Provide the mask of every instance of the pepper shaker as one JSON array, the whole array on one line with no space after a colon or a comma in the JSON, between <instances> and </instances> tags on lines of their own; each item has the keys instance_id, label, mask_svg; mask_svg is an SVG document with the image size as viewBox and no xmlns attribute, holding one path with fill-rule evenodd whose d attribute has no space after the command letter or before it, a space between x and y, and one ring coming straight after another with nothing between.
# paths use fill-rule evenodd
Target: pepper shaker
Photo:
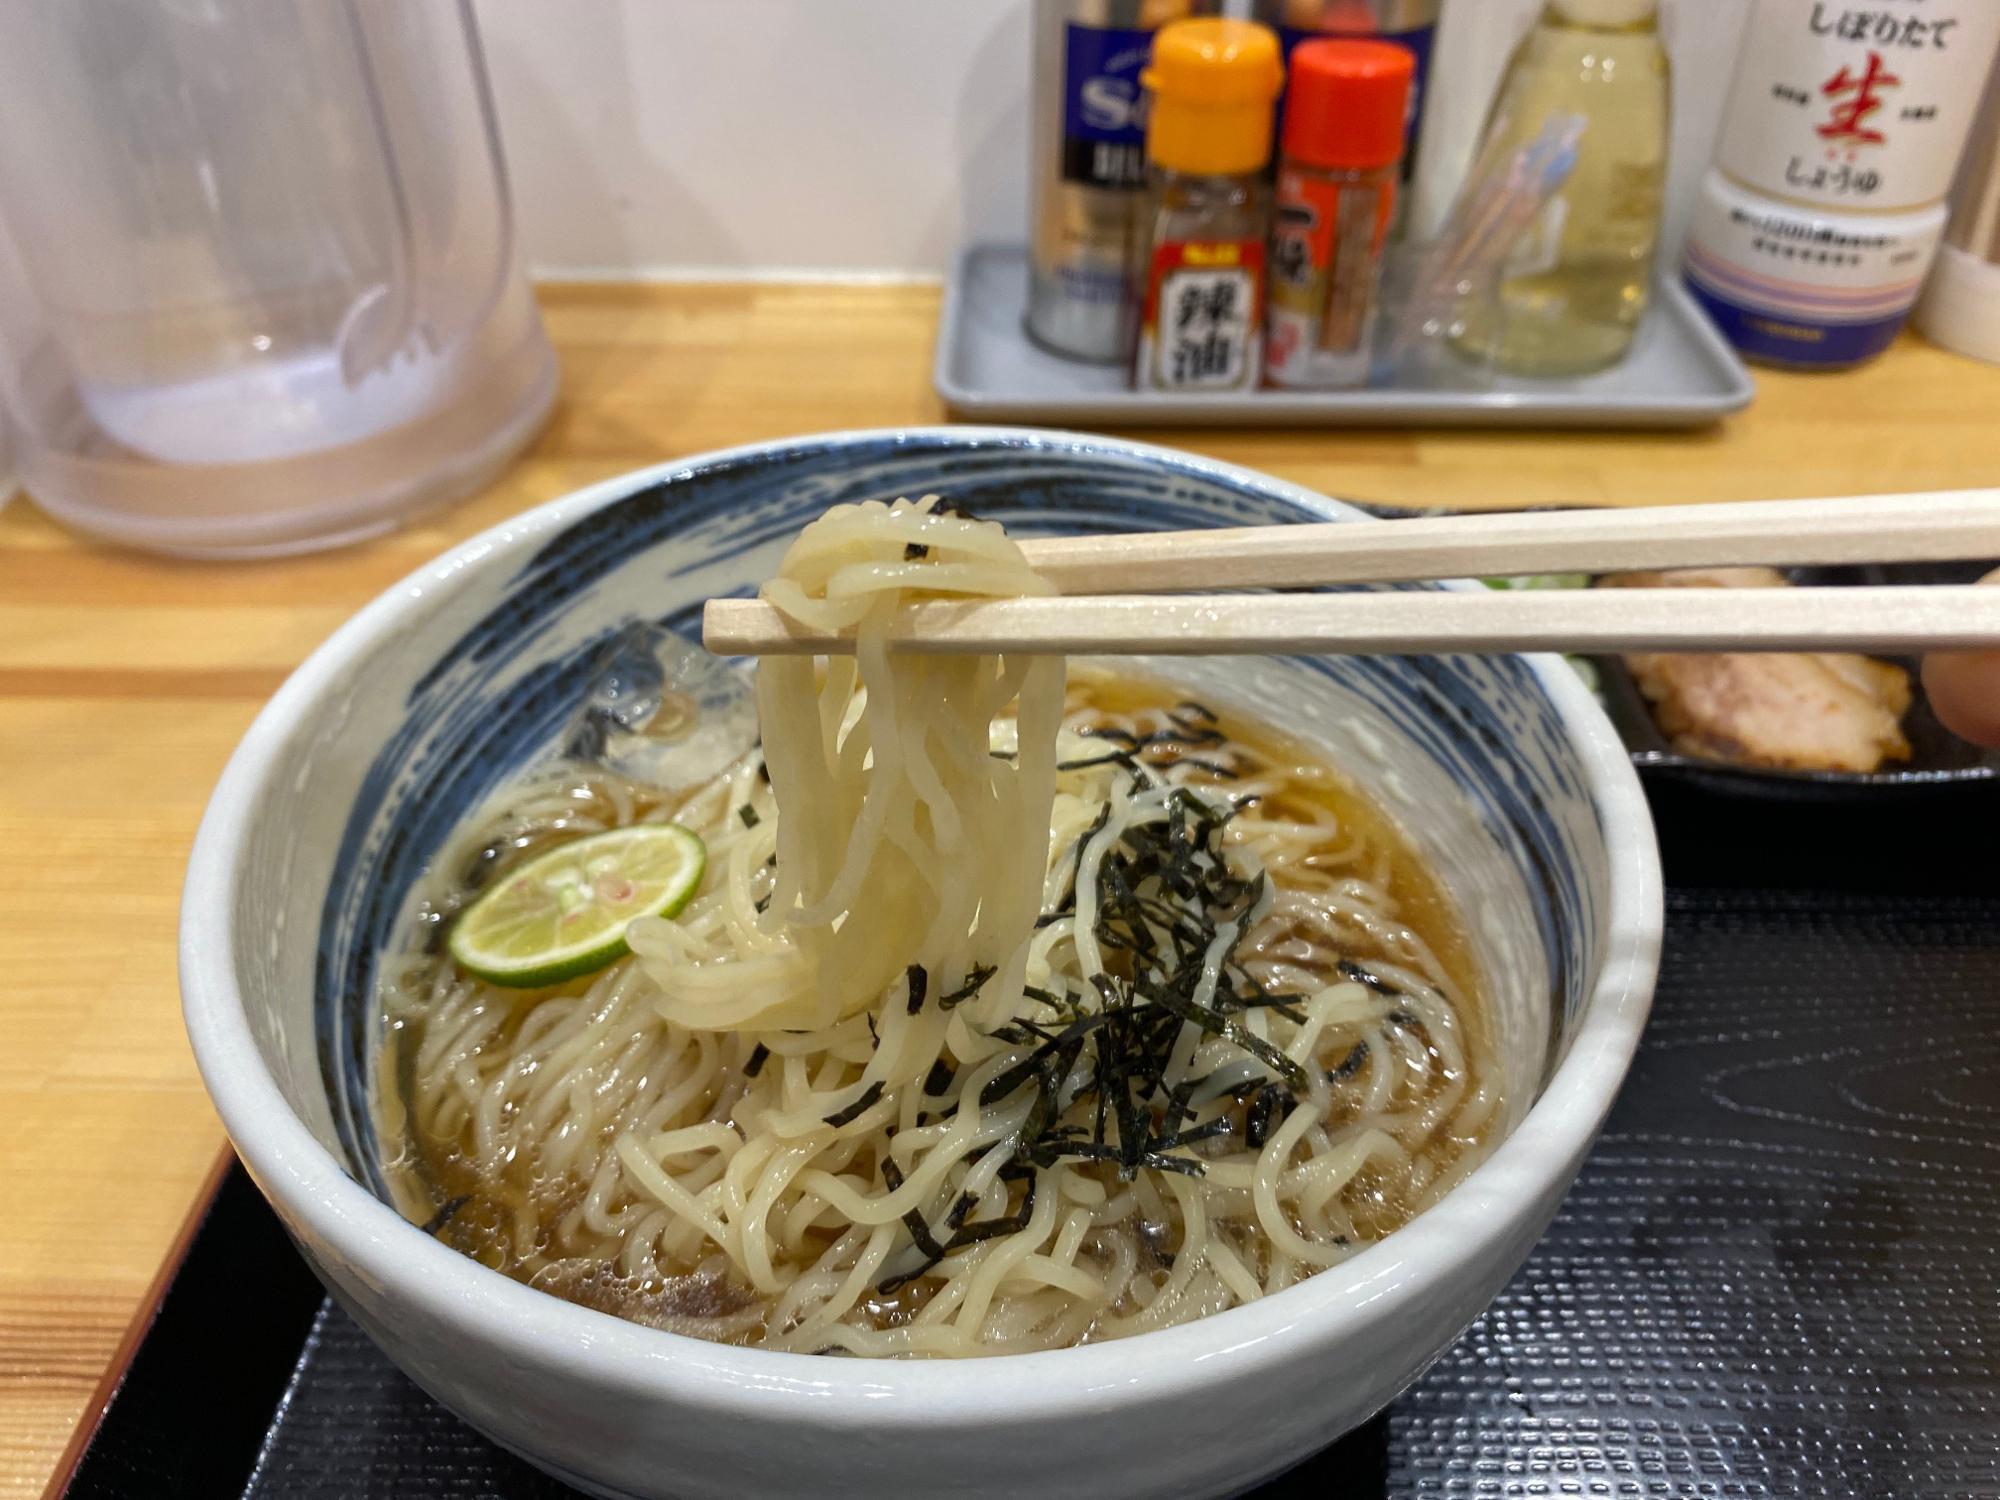
<instances>
[{"instance_id":1,"label":"pepper shaker","mask_svg":"<svg viewBox=\"0 0 2000 1500\"><path fill-rule=\"evenodd\" d=\"M1335 388L1363 383L1368 376L1383 248L1394 218L1407 108L1417 60L1406 48L1384 42L1326 39L1302 42L1293 53L1285 107L1271 254L1266 375L1277 386Z\"/></svg>"}]
</instances>

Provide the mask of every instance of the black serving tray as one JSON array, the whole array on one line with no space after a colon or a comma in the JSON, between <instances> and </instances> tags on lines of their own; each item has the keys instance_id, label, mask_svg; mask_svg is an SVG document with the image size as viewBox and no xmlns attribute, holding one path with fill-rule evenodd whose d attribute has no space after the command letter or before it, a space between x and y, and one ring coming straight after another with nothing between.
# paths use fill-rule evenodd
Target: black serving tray
<instances>
[{"instance_id":1,"label":"black serving tray","mask_svg":"<svg viewBox=\"0 0 2000 1500\"><path fill-rule=\"evenodd\" d=\"M1971 745L1945 729L1927 700L1915 657L1893 658L1910 672L1913 700L1901 723L1912 752L1909 760L1866 773L1786 770L1740 765L1681 752L1660 731L1652 711L1620 656L1591 656L1597 696L1650 787L1676 786L1728 801L1766 801L1855 815L1895 828L1907 817L1954 817L1986 807L1993 783L2000 783L2000 751ZM1795 585L1811 587L1870 585L1921 586L1970 584L2000 566L2000 559L1911 563L1795 567L1783 570ZM1466 513L1447 508L1414 508L1350 500L1354 507L1385 521ZM1812 834L1807 822L1794 819L1794 826Z\"/></svg>"},{"instance_id":2,"label":"black serving tray","mask_svg":"<svg viewBox=\"0 0 2000 1500\"><path fill-rule=\"evenodd\" d=\"M1943 809L1965 785L2000 781L2000 751L1981 749L1955 736L1940 723L1923 690L1916 657L1892 658L1911 673L1913 700L1901 723L1911 748L1911 760L1871 772L1785 771L1734 765L1679 752L1660 731L1645 699L1619 657L1594 657L1600 699L1638 765L1730 795L1762 797L1832 808L1872 806L1904 810L1915 798ZM1997 565L1993 559L1976 561L1807 567L1786 570L1797 585L1834 588L1859 585L1931 586L1973 583Z\"/></svg>"},{"instance_id":3,"label":"black serving tray","mask_svg":"<svg viewBox=\"0 0 2000 1500\"><path fill-rule=\"evenodd\" d=\"M2000 845L2000 783L1957 787L1948 812L1915 803L1873 826L1838 803L1748 799L1641 767L1661 822L1670 890L1664 965L1651 1025L1605 1131L1547 1237L1485 1315L1385 1414L1257 1494L1463 1500L1812 1496L1923 1500L2000 1495ZM327 1300L240 1169L224 1177L56 1496L92 1500L558 1500L576 1493L496 1448L421 1393Z\"/></svg>"}]
</instances>

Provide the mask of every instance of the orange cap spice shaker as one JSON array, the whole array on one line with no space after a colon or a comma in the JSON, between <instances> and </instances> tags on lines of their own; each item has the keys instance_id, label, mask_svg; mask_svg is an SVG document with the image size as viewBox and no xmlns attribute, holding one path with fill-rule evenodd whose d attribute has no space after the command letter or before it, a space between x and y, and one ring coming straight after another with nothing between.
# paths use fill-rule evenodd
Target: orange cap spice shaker
<instances>
[{"instance_id":1,"label":"orange cap spice shaker","mask_svg":"<svg viewBox=\"0 0 2000 1500\"><path fill-rule=\"evenodd\" d=\"M1151 94L1146 133L1148 184L1145 205L1135 225L1135 285L1144 288L1134 385L1147 390L1211 392L1255 387L1260 373L1268 190L1262 178L1271 150L1273 104L1284 78L1277 37L1270 29L1252 22L1204 16L1170 23L1156 32L1149 66L1140 78Z\"/></svg>"},{"instance_id":2,"label":"orange cap spice shaker","mask_svg":"<svg viewBox=\"0 0 2000 1500\"><path fill-rule=\"evenodd\" d=\"M1303 42L1292 52L1272 236L1266 374L1273 384L1297 388L1333 388L1362 384L1368 377L1382 253L1392 216L1416 57L1405 47L1383 41L1327 38Z\"/></svg>"}]
</instances>

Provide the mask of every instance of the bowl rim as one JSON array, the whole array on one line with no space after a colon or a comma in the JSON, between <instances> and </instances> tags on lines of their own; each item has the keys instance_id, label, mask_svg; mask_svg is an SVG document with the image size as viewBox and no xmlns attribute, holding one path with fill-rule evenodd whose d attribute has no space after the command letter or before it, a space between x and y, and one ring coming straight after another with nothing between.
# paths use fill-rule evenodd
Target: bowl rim
<instances>
[{"instance_id":1,"label":"bowl rim","mask_svg":"<svg viewBox=\"0 0 2000 1500\"><path fill-rule=\"evenodd\" d=\"M1527 1114L1490 1155L1437 1203L1380 1243L1275 1295L1179 1326L1094 1345L950 1361L832 1359L711 1343L583 1308L492 1271L424 1233L354 1179L293 1111L256 1044L234 965L236 892L244 874L238 855L278 759L319 697L362 655L466 571L530 549L536 538L646 488L723 464L795 449L914 440L1017 446L1136 459L1274 496L1322 518L1368 520L1364 513L1286 480L1175 449L1092 434L1004 426L930 425L817 433L750 443L667 461L587 486L507 519L455 546L377 596L308 656L260 712L222 772L193 844L180 914L179 963L185 1022L201 1076L236 1149L264 1193L324 1243L335 1263L502 1355L600 1389L607 1381L688 1412L741 1413L748 1404L794 1397L787 1420L823 1430L930 1428L947 1419L983 1422L1046 1420L1142 1387L1150 1403L1203 1388L1418 1306L1428 1290L1472 1274L1549 1191L1563 1192L1622 1083L1649 1011L1663 922L1662 881L1650 813L1621 739L1580 678L1552 653L1525 658L1559 714L1600 817L1609 865L1603 962L1568 1045Z\"/></svg>"}]
</instances>

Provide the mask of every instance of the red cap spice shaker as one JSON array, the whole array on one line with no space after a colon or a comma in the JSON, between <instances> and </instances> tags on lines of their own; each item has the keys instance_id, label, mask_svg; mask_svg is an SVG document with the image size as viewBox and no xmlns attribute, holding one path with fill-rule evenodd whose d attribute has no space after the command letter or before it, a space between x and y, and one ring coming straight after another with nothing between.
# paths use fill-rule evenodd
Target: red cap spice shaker
<instances>
[{"instance_id":1,"label":"red cap spice shaker","mask_svg":"<svg viewBox=\"0 0 2000 1500\"><path fill-rule=\"evenodd\" d=\"M1293 51L1284 116L1271 253L1266 375L1273 384L1299 388L1334 388L1364 383L1368 374L1381 257L1393 211L1415 64L1414 54L1399 45L1377 40L1326 38L1303 42Z\"/></svg>"}]
</instances>

